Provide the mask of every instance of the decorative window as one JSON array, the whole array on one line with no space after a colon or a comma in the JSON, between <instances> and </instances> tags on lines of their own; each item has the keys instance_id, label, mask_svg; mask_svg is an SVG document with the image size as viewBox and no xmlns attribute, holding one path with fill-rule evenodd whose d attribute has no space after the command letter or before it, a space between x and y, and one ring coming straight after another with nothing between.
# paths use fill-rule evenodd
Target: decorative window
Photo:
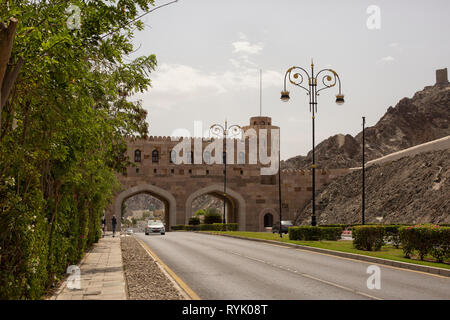
<instances>
[{"instance_id":1,"label":"decorative window","mask_svg":"<svg viewBox=\"0 0 450 320\"><path fill-rule=\"evenodd\" d=\"M272 227L273 225L273 215L269 213L268 213L264 215L264 227Z\"/></svg>"},{"instance_id":2,"label":"decorative window","mask_svg":"<svg viewBox=\"0 0 450 320\"><path fill-rule=\"evenodd\" d=\"M134 162L141 162L141 151L137 149L136 151L135 149L134 156Z\"/></svg>"},{"instance_id":3,"label":"decorative window","mask_svg":"<svg viewBox=\"0 0 450 320\"><path fill-rule=\"evenodd\" d=\"M158 163L159 161L159 154L158 149L157 151L156 149L152 151L152 163Z\"/></svg>"}]
</instances>

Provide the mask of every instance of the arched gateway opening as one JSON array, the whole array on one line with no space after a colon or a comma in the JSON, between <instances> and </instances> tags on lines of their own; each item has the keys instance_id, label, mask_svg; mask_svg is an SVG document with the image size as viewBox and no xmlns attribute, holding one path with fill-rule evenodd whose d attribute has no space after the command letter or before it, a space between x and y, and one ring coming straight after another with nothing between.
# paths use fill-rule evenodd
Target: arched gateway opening
<instances>
[{"instance_id":1,"label":"arched gateway opening","mask_svg":"<svg viewBox=\"0 0 450 320\"><path fill-rule=\"evenodd\" d=\"M148 194L163 202L165 212L164 216L164 220L167 230L171 226L176 224L176 201L174 196L169 192L153 185L146 184L142 184L131 188L124 191L119 194L115 199L113 208L113 213L116 217L119 223L118 228L119 231L121 226L120 223L122 214L122 210L123 204L126 200L136 195L141 194Z\"/></svg>"},{"instance_id":2,"label":"arched gateway opening","mask_svg":"<svg viewBox=\"0 0 450 320\"><path fill-rule=\"evenodd\" d=\"M188 222L190 217L192 217L195 213L192 205L194 200L203 195L207 194L220 199L223 201L225 198L226 206L226 223L238 223L239 230L245 230L246 223L245 214L245 201L243 197L238 193L231 189L227 188L226 197L224 197L223 189L223 185L219 184L215 184L198 190L194 192L187 198L185 207L186 209L186 215L185 217L186 223Z\"/></svg>"}]
</instances>

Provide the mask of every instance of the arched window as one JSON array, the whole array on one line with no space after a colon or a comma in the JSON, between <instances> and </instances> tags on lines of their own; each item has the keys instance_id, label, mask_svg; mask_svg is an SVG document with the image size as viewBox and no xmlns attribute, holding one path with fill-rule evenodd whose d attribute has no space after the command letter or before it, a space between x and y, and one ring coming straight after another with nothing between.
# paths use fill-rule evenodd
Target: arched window
<instances>
[{"instance_id":1,"label":"arched window","mask_svg":"<svg viewBox=\"0 0 450 320\"><path fill-rule=\"evenodd\" d=\"M205 151L204 154L204 160L206 164L211 164L211 153L209 151Z\"/></svg>"},{"instance_id":2,"label":"arched window","mask_svg":"<svg viewBox=\"0 0 450 320\"><path fill-rule=\"evenodd\" d=\"M273 218L272 214L268 213L264 215L264 227L272 227L273 225Z\"/></svg>"},{"instance_id":3,"label":"arched window","mask_svg":"<svg viewBox=\"0 0 450 320\"><path fill-rule=\"evenodd\" d=\"M159 154L158 149L157 151L156 149L152 151L152 163L158 163L159 161Z\"/></svg>"},{"instance_id":4,"label":"arched window","mask_svg":"<svg viewBox=\"0 0 450 320\"><path fill-rule=\"evenodd\" d=\"M135 149L134 156L134 162L141 162L141 152L138 148L136 151Z\"/></svg>"},{"instance_id":5,"label":"arched window","mask_svg":"<svg viewBox=\"0 0 450 320\"><path fill-rule=\"evenodd\" d=\"M170 163L176 163L176 158L177 156L176 151L172 150L171 149L170 156Z\"/></svg>"},{"instance_id":6,"label":"arched window","mask_svg":"<svg viewBox=\"0 0 450 320\"><path fill-rule=\"evenodd\" d=\"M238 164L245 164L245 152L241 152L243 151L239 152L238 160Z\"/></svg>"}]
</instances>

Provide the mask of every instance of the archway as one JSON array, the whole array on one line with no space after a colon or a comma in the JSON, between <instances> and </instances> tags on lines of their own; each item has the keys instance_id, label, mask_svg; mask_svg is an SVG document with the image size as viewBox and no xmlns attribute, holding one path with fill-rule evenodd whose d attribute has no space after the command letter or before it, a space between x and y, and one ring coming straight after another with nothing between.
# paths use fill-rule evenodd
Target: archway
<instances>
[{"instance_id":1,"label":"archway","mask_svg":"<svg viewBox=\"0 0 450 320\"><path fill-rule=\"evenodd\" d=\"M227 195L225 199L228 203L228 208L232 209L230 210L227 209L227 222L233 222L238 223L239 230L245 230L246 224L246 216L245 218L246 207L244 198L238 193L231 189L227 188ZM217 197L224 199L223 192L223 185L219 184L208 186L198 190L189 195L186 201L186 207L185 205L186 213L185 220L187 225L189 218L193 216L192 208L192 204L193 200L202 195L206 194L210 194Z\"/></svg>"},{"instance_id":2,"label":"archway","mask_svg":"<svg viewBox=\"0 0 450 320\"><path fill-rule=\"evenodd\" d=\"M174 196L169 192L153 185L147 184L144 184L135 186L124 191L117 195L114 201L114 207L113 213L117 217L119 222L121 221L122 207L122 203L127 199L133 196L141 193L145 193L149 194L158 199L164 203L166 213L165 215L166 225L166 229L170 231L170 227L176 225L176 201ZM120 223L118 227L118 230L120 230Z\"/></svg>"},{"instance_id":3,"label":"archway","mask_svg":"<svg viewBox=\"0 0 450 320\"><path fill-rule=\"evenodd\" d=\"M270 230L265 228L271 228L275 223L279 222L279 212L273 208L265 208L259 212L259 231L262 232ZM269 227L268 223L269 225L271 221L271 225Z\"/></svg>"}]
</instances>

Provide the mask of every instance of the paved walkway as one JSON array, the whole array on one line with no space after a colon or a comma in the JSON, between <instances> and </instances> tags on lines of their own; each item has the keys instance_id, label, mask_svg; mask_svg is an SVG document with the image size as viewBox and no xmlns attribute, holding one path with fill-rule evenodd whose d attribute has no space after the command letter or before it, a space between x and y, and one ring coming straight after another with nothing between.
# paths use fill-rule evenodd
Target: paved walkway
<instances>
[{"instance_id":1,"label":"paved walkway","mask_svg":"<svg viewBox=\"0 0 450 320\"><path fill-rule=\"evenodd\" d=\"M80 267L80 281L79 289L69 289L74 286L74 282L65 281L51 300L127 300L125 277L124 277L122 257L120 242L120 235L116 234L114 238L109 234L94 245L92 249L88 252L82 261Z\"/></svg>"}]
</instances>

